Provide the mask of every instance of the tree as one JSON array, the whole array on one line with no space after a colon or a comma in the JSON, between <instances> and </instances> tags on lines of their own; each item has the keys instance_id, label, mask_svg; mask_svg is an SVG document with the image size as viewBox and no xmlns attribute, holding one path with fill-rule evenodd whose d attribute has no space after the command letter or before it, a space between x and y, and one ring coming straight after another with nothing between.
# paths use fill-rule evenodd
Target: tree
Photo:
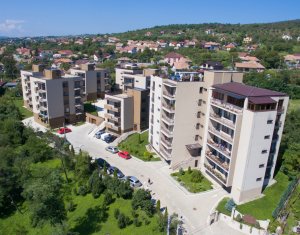
<instances>
[{"instance_id":1,"label":"tree","mask_svg":"<svg viewBox=\"0 0 300 235\"><path fill-rule=\"evenodd\" d=\"M29 204L29 210L31 214L31 221L33 226L41 225L46 222L49 222L53 225L58 223L62 223L66 217L66 213L64 205L63 197L62 192L62 185L63 181L59 171L51 171L51 169L49 174L45 175L45 168L41 171L37 172L37 175L39 175L39 178L33 178L27 182L24 186L24 190L23 195L28 200ZM44 175L44 177L40 177L40 175Z\"/></svg>"},{"instance_id":2,"label":"tree","mask_svg":"<svg viewBox=\"0 0 300 235\"><path fill-rule=\"evenodd\" d=\"M283 166L283 170L287 175L292 176L299 176L300 174L300 144L299 142L297 143L293 143L289 145L283 156L284 162Z\"/></svg>"},{"instance_id":3,"label":"tree","mask_svg":"<svg viewBox=\"0 0 300 235\"><path fill-rule=\"evenodd\" d=\"M11 80L16 79L19 73L17 68L16 66L16 62L10 54L9 56L5 56L2 60L2 62L4 66L5 71L4 74L6 78Z\"/></svg>"},{"instance_id":4,"label":"tree","mask_svg":"<svg viewBox=\"0 0 300 235\"><path fill-rule=\"evenodd\" d=\"M151 200L151 196L150 192L143 189L138 189L134 194L132 200L132 207L135 211L136 210L139 208L140 208L146 212L149 216L153 215L153 214L155 210L153 204Z\"/></svg>"},{"instance_id":5,"label":"tree","mask_svg":"<svg viewBox=\"0 0 300 235\"><path fill-rule=\"evenodd\" d=\"M91 176L90 175L89 182L89 186L91 190L92 194L94 198L98 198L104 191L105 190L105 186L103 182L102 181L102 177L99 177L98 171L95 170Z\"/></svg>"},{"instance_id":6,"label":"tree","mask_svg":"<svg viewBox=\"0 0 300 235\"><path fill-rule=\"evenodd\" d=\"M160 213L161 205L161 203L159 199L156 204L156 212L159 213Z\"/></svg>"},{"instance_id":7,"label":"tree","mask_svg":"<svg viewBox=\"0 0 300 235\"><path fill-rule=\"evenodd\" d=\"M83 152L84 153L81 153L76 157L75 170L74 169L76 181L80 184L84 184L87 180L91 174L93 169L91 163L91 158L88 154Z\"/></svg>"},{"instance_id":8,"label":"tree","mask_svg":"<svg viewBox=\"0 0 300 235\"><path fill-rule=\"evenodd\" d=\"M66 71L70 69L71 67L72 66L68 63L62 63L60 66L60 68Z\"/></svg>"}]
</instances>

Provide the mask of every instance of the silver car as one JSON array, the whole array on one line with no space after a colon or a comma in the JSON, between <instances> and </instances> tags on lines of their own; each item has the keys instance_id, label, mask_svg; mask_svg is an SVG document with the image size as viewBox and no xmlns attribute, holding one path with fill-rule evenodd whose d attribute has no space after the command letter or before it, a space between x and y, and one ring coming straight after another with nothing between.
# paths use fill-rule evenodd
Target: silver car
<instances>
[{"instance_id":1,"label":"silver car","mask_svg":"<svg viewBox=\"0 0 300 235\"><path fill-rule=\"evenodd\" d=\"M119 152L118 148L114 146L109 146L104 149L110 152L113 153L114 153L114 154Z\"/></svg>"},{"instance_id":2,"label":"silver car","mask_svg":"<svg viewBox=\"0 0 300 235\"><path fill-rule=\"evenodd\" d=\"M141 187L142 185L142 184L136 177L132 176L128 176L126 177L129 182L130 182L130 186L133 187Z\"/></svg>"}]
</instances>

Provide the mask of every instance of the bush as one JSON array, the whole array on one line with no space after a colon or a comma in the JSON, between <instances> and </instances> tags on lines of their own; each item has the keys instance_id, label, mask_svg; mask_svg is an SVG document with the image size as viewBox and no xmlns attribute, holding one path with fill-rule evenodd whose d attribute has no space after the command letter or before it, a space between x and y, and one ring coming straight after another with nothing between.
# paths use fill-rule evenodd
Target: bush
<instances>
[{"instance_id":1,"label":"bush","mask_svg":"<svg viewBox=\"0 0 300 235\"><path fill-rule=\"evenodd\" d=\"M193 170L191 174L191 182L197 183L202 181L204 177L203 177L202 173L198 170Z\"/></svg>"},{"instance_id":2,"label":"bush","mask_svg":"<svg viewBox=\"0 0 300 235\"><path fill-rule=\"evenodd\" d=\"M105 196L104 194L104 199L103 203L106 205L111 205L109 204L113 203L114 199L112 193L110 191L106 191Z\"/></svg>"},{"instance_id":3,"label":"bush","mask_svg":"<svg viewBox=\"0 0 300 235\"><path fill-rule=\"evenodd\" d=\"M126 227L126 222L125 215L122 213L120 213L118 217L118 226L121 230L122 229Z\"/></svg>"},{"instance_id":4,"label":"bush","mask_svg":"<svg viewBox=\"0 0 300 235\"><path fill-rule=\"evenodd\" d=\"M188 168L188 173L191 174L192 172L190 165Z\"/></svg>"},{"instance_id":5,"label":"bush","mask_svg":"<svg viewBox=\"0 0 300 235\"><path fill-rule=\"evenodd\" d=\"M80 186L79 186L78 190L78 194L82 196L85 196L88 192L88 190L86 186L84 185Z\"/></svg>"},{"instance_id":6,"label":"bush","mask_svg":"<svg viewBox=\"0 0 300 235\"><path fill-rule=\"evenodd\" d=\"M114 211L114 216L117 220L118 219L120 212L120 211L117 207Z\"/></svg>"},{"instance_id":7,"label":"bush","mask_svg":"<svg viewBox=\"0 0 300 235\"><path fill-rule=\"evenodd\" d=\"M134 218L133 220L133 224L137 227L140 227L142 223L140 222L138 218Z\"/></svg>"},{"instance_id":8,"label":"bush","mask_svg":"<svg viewBox=\"0 0 300 235\"><path fill-rule=\"evenodd\" d=\"M76 208L76 206L73 201L71 201L67 203L66 206L66 210L70 212L74 211Z\"/></svg>"},{"instance_id":9,"label":"bush","mask_svg":"<svg viewBox=\"0 0 300 235\"><path fill-rule=\"evenodd\" d=\"M183 169L181 167L179 170L179 175L184 175L185 173Z\"/></svg>"},{"instance_id":10,"label":"bush","mask_svg":"<svg viewBox=\"0 0 300 235\"><path fill-rule=\"evenodd\" d=\"M235 217L238 222L241 222L242 220L242 218L240 214L239 214Z\"/></svg>"},{"instance_id":11,"label":"bush","mask_svg":"<svg viewBox=\"0 0 300 235\"><path fill-rule=\"evenodd\" d=\"M132 206L133 210L138 210L136 209L140 208L147 213L147 215L151 216L153 215L155 211L154 206L151 200L151 196L150 192L143 189L138 189L135 193L132 200Z\"/></svg>"}]
</instances>

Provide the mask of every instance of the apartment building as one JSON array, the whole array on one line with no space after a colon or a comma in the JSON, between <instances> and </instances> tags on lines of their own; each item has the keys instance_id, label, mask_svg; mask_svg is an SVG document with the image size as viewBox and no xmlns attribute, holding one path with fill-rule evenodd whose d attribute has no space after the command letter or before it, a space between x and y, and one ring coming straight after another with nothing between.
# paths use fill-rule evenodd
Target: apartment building
<instances>
[{"instance_id":1,"label":"apartment building","mask_svg":"<svg viewBox=\"0 0 300 235\"><path fill-rule=\"evenodd\" d=\"M85 95L85 84L81 77L67 74L62 76L61 71L56 69L44 69L44 65L33 65L32 71L21 71L21 76L24 104L24 105L33 112L35 121L43 125L53 128L60 127L67 123L73 123L79 121L84 120L84 112L83 103Z\"/></svg>"},{"instance_id":2,"label":"apartment building","mask_svg":"<svg viewBox=\"0 0 300 235\"><path fill-rule=\"evenodd\" d=\"M248 86L241 83L229 82L231 83L217 84L213 85L209 92L209 98L205 130L205 141L203 151L201 158L205 171L216 181L229 191L230 191L235 202L240 203L253 199L261 195L263 187L269 184L273 177L279 149L289 98L286 94L269 90Z\"/></svg>"},{"instance_id":3,"label":"apartment building","mask_svg":"<svg viewBox=\"0 0 300 235\"><path fill-rule=\"evenodd\" d=\"M126 92L128 88L150 89L150 83L151 75L157 73L157 69L151 69L147 68L143 69L141 64L133 64L130 63L126 64L121 64L115 69L116 73L116 87L124 92Z\"/></svg>"},{"instance_id":4,"label":"apartment building","mask_svg":"<svg viewBox=\"0 0 300 235\"><path fill-rule=\"evenodd\" d=\"M111 95L105 95L106 105L104 106L105 112L106 125L107 131L111 132L118 135L133 130L140 131L144 130L148 128L149 118L149 90L142 89L136 88L128 88L127 93Z\"/></svg>"},{"instance_id":5,"label":"apartment building","mask_svg":"<svg viewBox=\"0 0 300 235\"><path fill-rule=\"evenodd\" d=\"M69 71L70 74L75 76L79 76L84 80L85 84L85 86L86 100L91 101L95 100L98 98L104 98L105 91L107 91L110 89L108 71L105 69L97 68L96 69L94 64L88 63L87 64L83 64L78 68L71 68Z\"/></svg>"},{"instance_id":6,"label":"apartment building","mask_svg":"<svg viewBox=\"0 0 300 235\"><path fill-rule=\"evenodd\" d=\"M165 78L157 76L151 76L149 127L149 142L154 150L162 156L167 161L168 161L173 169L189 166L198 167L200 164L200 158L204 142L205 129L208 104L209 88L213 85L233 81L238 82L242 82L243 73L220 71L205 71L204 73L190 72L177 72L174 76Z\"/></svg>"}]
</instances>

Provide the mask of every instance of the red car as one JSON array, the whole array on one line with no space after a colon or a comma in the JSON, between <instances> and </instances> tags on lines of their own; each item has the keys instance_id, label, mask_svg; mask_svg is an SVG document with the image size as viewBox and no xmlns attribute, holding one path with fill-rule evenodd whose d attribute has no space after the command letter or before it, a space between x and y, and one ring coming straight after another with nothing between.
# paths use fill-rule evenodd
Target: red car
<instances>
[{"instance_id":1,"label":"red car","mask_svg":"<svg viewBox=\"0 0 300 235\"><path fill-rule=\"evenodd\" d=\"M118 151L118 156L125 159L130 159L131 157L128 152L124 151L120 151L119 153Z\"/></svg>"},{"instance_id":2,"label":"red car","mask_svg":"<svg viewBox=\"0 0 300 235\"><path fill-rule=\"evenodd\" d=\"M72 131L70 128L66 128L62 127L56 132L60 134L68 133Z\"/></svg>"}]
</instances>

